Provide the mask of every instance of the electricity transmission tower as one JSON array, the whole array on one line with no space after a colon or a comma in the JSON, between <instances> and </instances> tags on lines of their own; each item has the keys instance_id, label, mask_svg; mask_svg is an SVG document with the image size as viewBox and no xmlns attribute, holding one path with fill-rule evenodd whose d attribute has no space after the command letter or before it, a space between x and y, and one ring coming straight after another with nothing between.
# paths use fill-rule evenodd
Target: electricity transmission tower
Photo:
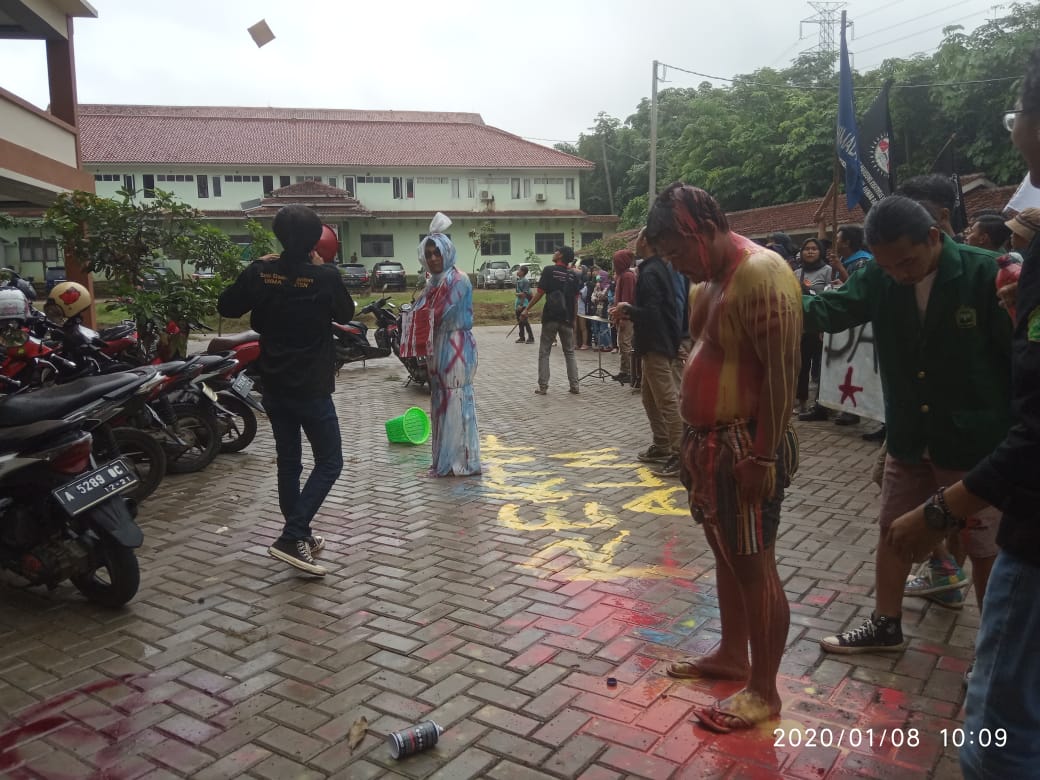
<instances>
[{"instance_id":1,"label":"electricity transmission tower","mask_svg":"<svg viewBox=\"0 0 1040 780\"><path fill-rule=\"evenodd\" d=\"M803 32L805 25L819 25L817 45L808 49L806 53L818 53L834 55L837 51L838 47L837 43L841 25L842 11L847 6L847 2L822 2L812 1L808 4L817 13L814 17L800 21L800 37L805 37Z\"/></svg>"}]
</instances>

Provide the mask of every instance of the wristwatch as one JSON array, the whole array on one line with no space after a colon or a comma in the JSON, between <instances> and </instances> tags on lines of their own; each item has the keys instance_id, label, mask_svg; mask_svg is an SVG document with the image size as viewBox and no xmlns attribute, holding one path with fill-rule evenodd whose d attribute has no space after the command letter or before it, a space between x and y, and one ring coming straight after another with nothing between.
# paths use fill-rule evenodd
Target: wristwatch
<instances>
[{"instance_id":1,"label":"wristwatch","mask_svg":"<svg viewBox=\"0 0 1040 780\"><path fill-rule=\"evenodd\" d=\"M945 488L941 487L928 499L923 508L924 518L927 526L932 530L945 532L962 528L966 525L964 519L954 516L946 503L944 495Z\"/></svg>"}]
</instances>

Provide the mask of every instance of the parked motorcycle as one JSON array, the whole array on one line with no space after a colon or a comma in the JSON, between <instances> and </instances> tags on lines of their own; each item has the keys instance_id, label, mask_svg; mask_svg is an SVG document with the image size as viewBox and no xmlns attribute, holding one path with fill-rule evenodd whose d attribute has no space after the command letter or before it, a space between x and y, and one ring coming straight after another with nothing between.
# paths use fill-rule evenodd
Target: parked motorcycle
<instances>
[{"instance_id":1,"label":"parked motorcycle","mask_svg":"<svg viewBox=\"0 0 1040 780\"><path fill-rule=\"evenodd\" d=\"M134 550L141 545L144 536L134 521L136 507L122 496L137 484L134 468L120 458L98 465L92 461L89 416L54 420L74 404L89 405L139 380L133 375L84 379L79 383L8 396L0 401L0 565L36 585L44 585L51 589L67 579L91 601L107 607L120 607L131 600L139 587L139 566Z\"/></svg>"},{"instance_id":2,"label":"parked motorcycle","mask_svg":"<svg viewBox=\"0 0 1040 780\"><path fill-rule=\"evenodd\" d=\"M401 334L403 330L403 319L413 310L414 296L412 302L406 304L402 304L399 310L400 314L395 318L396 322L396 339L393 345L394 352L407 370L409 378L405 386L414 382L420 386L430 383L426 357L401 357L400 342Z\"/></svg>"},{"instance_id":3,"label":"parked motorcycle","mask_svg":"<svg viewBox=\"0 0 1040 780\"><path fill-rule=\"evenodd\" d=\"M370 312L376 316L377 326L375 335L376 347L370 344L367 337L368 326L357 319L344 324L333 322L333 329L337 370L347 363L376 359L389 356L392 351L386 331L386 318L381 315L386 314L384 307L389 303L389 298L382 298L368 304L356 313L359 317Z\"/></svg>"}]
</instances>

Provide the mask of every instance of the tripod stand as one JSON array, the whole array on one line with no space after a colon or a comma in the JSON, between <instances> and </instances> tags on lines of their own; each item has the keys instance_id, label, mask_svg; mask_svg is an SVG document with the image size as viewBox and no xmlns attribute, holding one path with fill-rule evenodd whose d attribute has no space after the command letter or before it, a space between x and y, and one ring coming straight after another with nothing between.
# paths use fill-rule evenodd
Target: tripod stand
<instances>
[{"instance_id":1,"label":"tripod stand","mask_svg":"<svg viewBox=\"0 0 1040 780\"><path fill-rule=\"evenodd\" d=\"M583 381L590 378L594 379L598 378L605 382L609 378L614 377L611 373L602 367L602 351L597 343L596 353L597 351L597 367L583 376L579 378L579 382ZM578 316L590 322L605 323L609 323L609 320L596 316L579 314Z\"/></svg>"}]
</instances>

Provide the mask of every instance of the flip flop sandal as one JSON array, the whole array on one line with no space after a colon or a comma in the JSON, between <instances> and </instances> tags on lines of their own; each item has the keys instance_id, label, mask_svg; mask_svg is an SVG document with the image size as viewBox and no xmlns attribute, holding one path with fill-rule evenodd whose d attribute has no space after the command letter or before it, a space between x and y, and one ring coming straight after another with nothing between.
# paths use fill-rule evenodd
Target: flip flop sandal
<instances>
[{"instance_id":1,"label":"flip flop sandal","mask_svg":"<svg viewBox=\"0 0 1040 780\"><path fill-rule=\"evenodd\" d=\"M721 710L716 704L709 707L704 707L694 710L693 714L704 728L717 734L727 734L734 731L751 729L756 725L739 715ZM733 719L738 722L736 726L730 726L723 722L721 718Z\"/></svg>"}]
</instances>

